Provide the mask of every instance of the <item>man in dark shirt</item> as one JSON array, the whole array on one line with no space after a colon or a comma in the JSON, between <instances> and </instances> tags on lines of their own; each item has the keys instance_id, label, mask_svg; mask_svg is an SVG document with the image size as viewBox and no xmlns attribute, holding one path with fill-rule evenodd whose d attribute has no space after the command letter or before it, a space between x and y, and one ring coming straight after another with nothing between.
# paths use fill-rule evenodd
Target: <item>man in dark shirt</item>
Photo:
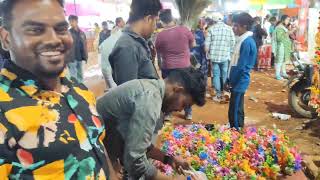
<instances>
[{"instance_id":1,"label":"man in dark shirt","mask_svg":"<svg viewBox=\"0 0 320 180\"><path fill-rule=\"evenodd\" d=\"M103 41L107 39L111 34L111 32L108 27L108 23L105 21L103 22L102 23L103 30L100 32L99 37L99 47L103 42Z\"/></svg>"},{"instance_id":2,"label":"man in dark shirt","mask_svg":"<svg viewBox=\"0 0 320 180\"><path fill-rule=\"evenodd\" d=\"M130 16L128 22L128 27L125 28L122 35L116 44L109 58L110 63L113 70L113 76L117 86L131 80L136 79L158 79L159 77L154 66L152 62L152 57L150 49L147 40L150 38L156 27L156 23L158 19L158 14L161 9L161 4L159 0L133 0L131 6Z\"/></svg>"},{"instance_id":3,"label":"man in dark shirt","mask_svg":"<svg viewBox=\"0 0 320 180\"><path fill-rule=\"evenodd\" d=\"M71 26L70 32L72 36L73 40L73 45L71 53L71 60L69 64L68 65L70 76L75 79L82 84L83 80L83 62L86 62L88 58L87 46L86 37L85 33L79 28L78 23L78 17L74 15L70 15L68 19Z\"/></svg>"},{"instance_id":4,"label":"man in dark shirt","mask_svg":"<svg viewBox=\"0 0 320 180\"><path fill-rule=\"evenodd\" d=\"M11 60L7 61L0 74L0 179L111 179L115 178L109 176L106 154L102 141L105 135L104 123L99 118L95 106L94 94L88 91L84 85L71 82L64 76L64 71L72 45L72 38L68 30L68 23L65 19L64 13L63 0L2 0L0 6L0 14L4 21L3 26L0 30L0 39L4 48L10 51Z\"/></svg>"}]
</instances>

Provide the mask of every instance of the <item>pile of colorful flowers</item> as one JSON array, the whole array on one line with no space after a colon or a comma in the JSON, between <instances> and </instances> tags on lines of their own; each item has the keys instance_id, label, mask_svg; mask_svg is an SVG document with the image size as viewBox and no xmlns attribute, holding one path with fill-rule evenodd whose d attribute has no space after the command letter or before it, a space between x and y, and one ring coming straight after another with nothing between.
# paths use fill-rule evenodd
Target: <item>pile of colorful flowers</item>
<instances>
[{"instance_id":1,"label":"pile of colorful flowers","mask_svg":"<svg viewBox=\"0 0 320 180\"><path fill-rule=\"evenodd\" d=\"M261 128L248 127L239 132L233 129L222 127L208 131L204 125L194 125L178 126L174 127L170 126L165 126L160 135L161 141L160 147L162 151L171 155L177 155L182 157L190 162L195 170L203 172L207 175L208 179L259 179L275 179L282 175L289 175L301 169L301 163L302 159L296 148L284 133L278 129L272 130ZM167 175L175 173L169 165L156 165Z\"/></svg>"}]
</instances>

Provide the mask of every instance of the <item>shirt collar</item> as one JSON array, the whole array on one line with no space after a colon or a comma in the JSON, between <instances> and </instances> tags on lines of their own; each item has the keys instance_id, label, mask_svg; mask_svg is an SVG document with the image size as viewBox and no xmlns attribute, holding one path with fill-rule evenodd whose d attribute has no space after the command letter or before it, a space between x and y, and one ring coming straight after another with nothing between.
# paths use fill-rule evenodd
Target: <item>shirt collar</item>
<instances>
[{"instance_id":1,"label":"shirt collar","mask_svg":"<svg viewBox=\"0 0 320 180\"><path fill-rule=\"evenodd\" d=\"M136 39L140 39L144 41L145 43L146 41L143 37L132 31L131 27L130 26L126 26L123 31L124 32L125 32L132 37Z\"/></svg>"},{"instance_id":2,"label":"shirt collar","mask_svg":"<svg viewBox=\"0 0 320 180\"><path fill-rule=\"evenodd\" d=\"M18 66L13 62L11 60L7 60L4 65L4 66L1 71L2 75L7 77L10 81L12 81L11 85L18 88L26 94L31 97L40 91L45 89L36 76L30 72ZM65 77L65 73L63 72L60 76L62 85L66 85L69 86L70 82L69 84L67 80Z\"/></svg>"},{"instance_id":3,"label":"shirt collar","mask_svg":"<svg viewBox=\"0 0 320 180\"><path fill-rule=\"evenodd\" d=\"M126 33L137 41L144 46L144 47L147 51L149 55L150 56L151 56L151 52L149 47L148 45L148 41L144 38L137 34L138 33L133 32L130 26L126 26L123 31L124 32Z\"/></svg>"}]
</instances>

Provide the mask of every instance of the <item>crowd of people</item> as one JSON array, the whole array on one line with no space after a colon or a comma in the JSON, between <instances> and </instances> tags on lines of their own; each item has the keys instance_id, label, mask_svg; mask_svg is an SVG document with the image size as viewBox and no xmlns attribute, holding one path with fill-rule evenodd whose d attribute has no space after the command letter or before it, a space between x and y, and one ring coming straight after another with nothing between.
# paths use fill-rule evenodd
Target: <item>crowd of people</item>
<instances>
[{"instance_id":1,"label":"crowd of people","mask_svg":"<svg viewBox=\"0 0 320 180\"><path fill-rule=\"evenodd\" d=\"M0 57L4 64L0 74L0 177L7 177L11 179L35 179L39 178L54 179L119 179L119 171L122 179L186 179L185 170L190 170L190 162L180 157L164 154L155 145L158 131L162 128L164 120L170 120L172 112L185 110L185 120L192 120L192 105L205 106L208 85L208 70L212 67L212 86L216 93L212 100L219 102L224 100L224 90L231 92L229 111L229 126L238 130L244 127L244 96L250 83L250 73L256 64L258 49L261 45L263 36L269 36L275 39L275 58L277 78L286 77L285 64L288 59L289 43L288 17L282 17L279 25L275 26L274 18L270 18L270 24L263 27L260 19L255 19L247 13L235 14L232 19L232 27L226 24L223 17L217 14L209 19L201 19L194 31L178 23L173 19L171 10L163 9L159 0L133 0L127 24L121 17L117 18L115 27L110 31L107 22L102 22L102 30L97 23L95 32L101 59L102 72L109 90L96 102L94 94L89 91L83 83L83 64L88 61L87 39L85 34L78 25L79 17L72 15L65 21L63 0L20 0L16 1L2 0L0 8L2 21L0 29L0 35L2 48ZM172 176L168 176L156 169L149 159L154 159L173 166L180 174ZM162 77L158 73L154 59L158 59ZM265 27L269 27L268 32L262 33ZM67 68L70 77L64 75ZM162 28L156 31L157 26Z\"/></svg>"}]
</instances>

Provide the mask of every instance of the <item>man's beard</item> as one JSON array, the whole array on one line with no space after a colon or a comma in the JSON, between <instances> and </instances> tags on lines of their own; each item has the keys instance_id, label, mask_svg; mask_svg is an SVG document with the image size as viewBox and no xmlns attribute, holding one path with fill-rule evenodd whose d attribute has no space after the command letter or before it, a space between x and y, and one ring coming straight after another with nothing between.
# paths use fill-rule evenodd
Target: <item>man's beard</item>
<instances>
[{"instance_id":1,"label":"man's beard","mask_svg":"<svg viewBox=\"0 0 320 180\"><path fill-rule=\"evenodd\" d=\"M49 72L44 70L45 69L39 66L37 68L38 76L41 76L41 78L50 79L52 79L60 77L60 76L65 69L66 68L66 64L64 62L64 64L63 68L62 68L58 70Z\"/></svg>"}]
</instances>

